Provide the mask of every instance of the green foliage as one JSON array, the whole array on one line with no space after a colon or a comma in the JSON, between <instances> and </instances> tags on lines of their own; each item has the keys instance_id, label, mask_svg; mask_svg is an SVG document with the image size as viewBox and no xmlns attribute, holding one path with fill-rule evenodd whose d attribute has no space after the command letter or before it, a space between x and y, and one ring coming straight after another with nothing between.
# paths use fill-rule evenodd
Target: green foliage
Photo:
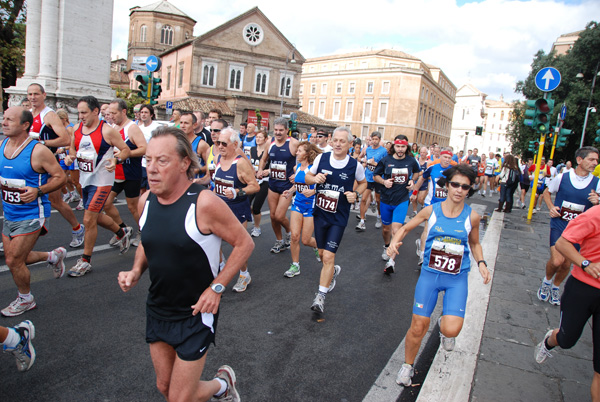
<instances>
[{"instance_id":1,"label":"green foliage","mask_svg":"<svg viewBox=\"0 0 600 402\"><path fill-rule=\"evenodd\" d=\"M139 97L137 90L132 91L131 89L127 89L115 88L116 94L118 98L124 99L127 105L127 114L130 118L134 118L134 114L133 110L136 105L145 103L145 100Z\"/></svg>"},{"instance_id":2,"label":"green foliage","mask_svg":"<svg viewBox=\"0 0 600 402\"><path fill-rule=\"evenodd\" d=\"M571 50L565 55L557 56L553 53L547 54L542 50L538 51L533 60L530 73L525 80L517 82L515 90L523 95L526 99L533 100L543 97L544 93L535 86L535 76L540 69L551 66L559 70L562 78L561 82L557 89L552 92L552 98L557 101L549 121L551 125L555 125L563 103L567 105L568 111L564 124L565 128L572 129L574 133L567 142L567 146L555 151L555 159L572 159L575 152L579 147L586 109L589 101L593 78L600 62L600 25L596 22L590 22L581 34ZM523 103L516 103L513 115L513 120L508 129L513 148L514 154L523 154L527 149L526 145L535 135L531 128L523 126ZM590 113L586 130L585 145L592 145L595 138L593 129L600 120L600 77L596 82L597 86L591 99L591 105L599 108L597 113ZM549 157L551 145L546 144L544 154ZM581 80L575 77L580 71L584 76Z\"/></svg>"},{"instance_id":3,"label":"green foliage","mask_svg":"<svg viewBox=\"0 0 600 402\"><path fill-rule=\"evenodd\" d=\"M4 94L4 89L15 84L18 77L22 75L24 67L25 35L26 7L25 9L24 0L0 0L0 79L2 90L3 107L7 107L7 100Z\"/></svg>"}]
</instances>

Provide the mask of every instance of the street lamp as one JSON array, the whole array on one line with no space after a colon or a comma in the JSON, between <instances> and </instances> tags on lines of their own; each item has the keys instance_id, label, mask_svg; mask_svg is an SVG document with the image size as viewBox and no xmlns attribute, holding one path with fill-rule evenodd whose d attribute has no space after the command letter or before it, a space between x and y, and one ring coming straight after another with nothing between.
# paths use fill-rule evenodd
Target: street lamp
<instances>
[{"instance_id":1,"label":"street lamp","mask_svg":"<svg viewBox=\"0 0 600 402\"><path fill-rule=\"evenodd\" d=\"M595 108L591 107L592 98L596 81L596 77L600 75L599 71L600 63L598 61L593 78L591 90L587 108L586 109L586 113L581 137L580 148L583 147L586 127L587 125L588 115L591 110L592 113L597 112ZM576 78L583 78L584 76L582 72L579 72L576 76Z\"/></svg>"},{"instance_id":2,"label":"street lamp","mask_svg":"<svg viewBox=\"0 0 600 402\"><path fill-rule=\"evenodd\" d=\"M294 47L287 53L286 58L285 68L282 80L281 89L280 88L281 93L280 116L284 115L283 114L283 111L284 97L287 87L286 81L287 75L288 63L296 64L295 55L295 49L296 51L295 45L291 45ZM290 58L290 54L291 56L291 61Z\"/></svg>"}]
</instances>

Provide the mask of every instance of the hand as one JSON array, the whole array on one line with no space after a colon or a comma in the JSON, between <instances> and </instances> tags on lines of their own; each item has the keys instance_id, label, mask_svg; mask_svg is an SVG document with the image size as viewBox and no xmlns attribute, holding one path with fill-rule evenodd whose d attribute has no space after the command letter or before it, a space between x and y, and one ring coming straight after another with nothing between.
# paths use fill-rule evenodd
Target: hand
<instances>
[{"instance_id":1,"label":"hand","mask_svg":"<svg viewBox=\"0 0 600 402\"><path fill-rule=\"evenodd\" d=\"M483 283L487 285L490 282L491 278L491 274L489 270L485 265L486 264L479 264L479 271L483 279Z\"/></svg>"},{"instance_id":2,"label":"hand","mask_svg":"<svg viewBox=\"0 0 600 402\"><path fill-rule=\"evenodd\" d=\"M588 199L592 204L597 205L599 204L600 199L599 194L595 192L596 191L592 189L588 197Z\"/></svg>"},{"instance_id":3,"label":"hand","mask_svg":"<svg viewBox=\"0 0 600 402\"><path fill-rule=\"evenodd\" d=\"M561 216L560 213L560 209L558 206L554 206L549 210L549 214L551 218L557 218Z\"/></svg>"},{"instance_id":4,"label":"hand","mask_svg":"<svg viewBox=\"0 0 600 402\"><path fill-rule=\"evenodd\" d=\"M316 190L306 189L301 193L307 198L312 196L316 194Z\"/></svg>"},{"instance_id":5,"label":"hand","mask_svg":"<svg viewBox=\"0 0 600 402\"><path fill-rule=\"evenodd\" d=\"M594 278L599 279L600 277L600 262L598 263L592 263L586 268L584 270L586 273Z\"/></svg>"},{"instance_id":6,"label":"hand","mask_svg":"<svg viewBox=\"0 0 600 402\"><path fill-rule=\"evenodd\" d=\"M393 259L399 254L398 248L404 243L401 241L400 241L396 243L394 242L390 243L390 245L387 249L386 252L389 257Z\"/></svg>"},{"instance_id":7,"label":"hand","mask_svg":"<svg viewBox=\"0 0 600 402\"><path fill-rule=\"evenodd\" d=\"M120 271L118 277L118 281L119 285L124 292L128 292L132 288L139 282L140 274L135 271L131 270L132 271Z\"/></svg>"},{"instance_id":8,"label":"hand","mask_svg":"<svg viewBox=\"0 0 600 402\"><path fill-rule=\"evenodd\" d=\"M221 295L215 292L209 287L202 294L195 305L192 305L193 313L191 313L195 316L199 313L209 313L216 314L218 311Z\"/></svg>"},{"instance_id":9,"label":"hand","mask_svg":"<svg viewBox=\"0 0 600 402\"><path fill-rule=\"evenodd\" d=\"M369 165L370 164L375 164L374 158L372 158L367 161Z\"/></svg>"},{"instance_id":10,"label":"hand","mask_svg":"<svg viewBox=\"0 0 600 402\"><path fill-rule=\"evenodd\" d=\"M411 203L416 201L417 197L417 195L415 195L411 194L410 197L410 201Z\"/></svg>"},{"instance_id":11,"label":"hand","mask_svg":"<svg viewBox=\"0 0 600 402\"><path fill-rule=\"evenodd\" d=\"M289 190L285 190L282 194L286 199L289 199L291 195L291 192Z\"/></svg>"},{"instance_id":12,"label":"hand","mask_svg":"<svg viewBox=\"0 0 600 402\"><path fill-rule=\"evenodd\" d=\"M409 180L406 188L409 192L413 191L413 188L415 183L412 179L410 180Z\"/></svg>"},{"instance_id":13,"label":"hand","mask_svg":"<svg viewBox=\"0 0 600 402\"><path fill-rule=\"evenodd\" d=\"M233 192L237 191L233 188L226 188L224 192L225 192L225 196L229 199L234 199L235 197L235 193Z\"/></svg>"},{"instance_id":14,"label":"hand","mask_svg":"<svg viewBox=\"0 0 600 402\"><path fill-rule=\"evenodd\" d=\"M314 178L315 182L319 184L321 184L325 183L326 179L326 174L322 173L318 173Z\"/></svg>"},{"instance_id":15,"label":"hand","mask_svg":"<svg viewBox=\"0 0 600 402\"><path fill-rule=\"evenodd\" d=\"M64 159L64 162L66 166L70 166L73 162L75 158L71 155L66 155Z\"/></svg>"},{"instance_id":16,"label":"hand","mask_svg":"<svg viewBox=\"0 0 600 402\"><path fill-rule=\"evenodd\" d=\"M21 193L19 197L22 202L25 203L29 203L35 201L37 198L38 192L37 188L29 187L25 187L26 191L25 193Z\"/></svg>"},{"instance_id":17,"label":"hand","mask_svg":"<svg viewBox=\"0 0 600 402\"><path fill-rule=\"evenodd\" d=\"M117 162L116 158L111 158L109 163L106 167L106 170L111 173L115 171Z\"/></svg>"},{"instance_id":18,"label":"hand","mask_svg":"<svg viewBox=\"0 0 600 402\"><path fill-rule=\"evenodd\" d=\"M353 191L346 191L344 194L346 197L349 203L352 204L356 202L357 198L357 196L355 192Z\"/></svg>"},{"instance_id":19,"label":"hand","mask_svg":"<svg viewBox=\"0 0 600 402\"><path fill-rule=\"evenodd\" d=\"M290 176L289 179L291 183L295 184L294 177L295 179L295 174L294 174Z\"/></svg>"},{"instance_id":20,"label":"hand","mask_svg":"<svg viewBox=\"0 0 600 402\"><path fill-rule=\"evenodd\" d=\"M383 185L386 187L384 188L388 188L388 189L392 187L394 183L394 180L392 178L384 180Z\"/></svg>"}]
</instances>

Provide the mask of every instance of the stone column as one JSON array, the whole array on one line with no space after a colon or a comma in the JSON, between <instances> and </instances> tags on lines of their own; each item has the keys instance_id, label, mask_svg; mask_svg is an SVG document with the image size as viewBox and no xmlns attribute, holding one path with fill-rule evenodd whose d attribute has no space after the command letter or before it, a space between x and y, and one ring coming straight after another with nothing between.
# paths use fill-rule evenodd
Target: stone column
<instances>
[{"instance_id":1,"label":"stone column","mask_svg":"<svg viewBox=\"0 0 600 402\"><path fill-rule=\"evenodd\" d=\"M51 90L56 88L57 71L59 32L59 0L43 0L39 47L40 60L39 65L39 78L44 79L47 86L52 85L53 88L45 88Z\"/></svg>"},{"instance_id":2,"label":"stone column","mask_svg":"<svg viewBox=\"0 0 600 402\"><path fill-rule=\"evenodd\" d=\"M29 78L35 77L39 74L40 52L40 28L41 22L42 0L28 0L27 5L26 43L25 64L25 68L24 77Z\"/></svg>"}]
</instances>

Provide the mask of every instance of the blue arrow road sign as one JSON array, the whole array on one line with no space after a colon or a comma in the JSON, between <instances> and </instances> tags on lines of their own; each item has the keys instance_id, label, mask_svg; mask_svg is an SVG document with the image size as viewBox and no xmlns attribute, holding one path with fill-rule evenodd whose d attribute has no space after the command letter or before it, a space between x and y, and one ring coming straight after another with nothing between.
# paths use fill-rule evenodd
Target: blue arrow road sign
<instances>
[{"instance_id":1,"label":"blue arrow road sign","mask_svg":"<svg viewBox=\"0 0 600 402\"><path fill-rule=\"evenodd\" d=\"M561 77L560 72L556 69L552 67L547 67L542 69L536 74L535 81L536 86L543 92L548 92L552 91L557 88L561 81Z\"/></svg>"},{"instance_id":2,"label":"blue arrow road sign","mask_svg":"<svg viewBox=\"0 0 600 402\"><path fill-rule=\"evenodd\" d=\"M563 105L560 112L560 120L565 120L567 112L567 106L565 105Z\"/></svg>"},{"instance_id":3,"label":"blue arrow road sign","mask_svg":"<svg viewBox=\"0 0 600 402\"><path fill-rule=\"evenodd\" d=\"M146 60L146 67L148 71L153 72L157 71L160 69L161 63L160 59L153 55L150 55Z\"/></svg>"}]
</instances>

